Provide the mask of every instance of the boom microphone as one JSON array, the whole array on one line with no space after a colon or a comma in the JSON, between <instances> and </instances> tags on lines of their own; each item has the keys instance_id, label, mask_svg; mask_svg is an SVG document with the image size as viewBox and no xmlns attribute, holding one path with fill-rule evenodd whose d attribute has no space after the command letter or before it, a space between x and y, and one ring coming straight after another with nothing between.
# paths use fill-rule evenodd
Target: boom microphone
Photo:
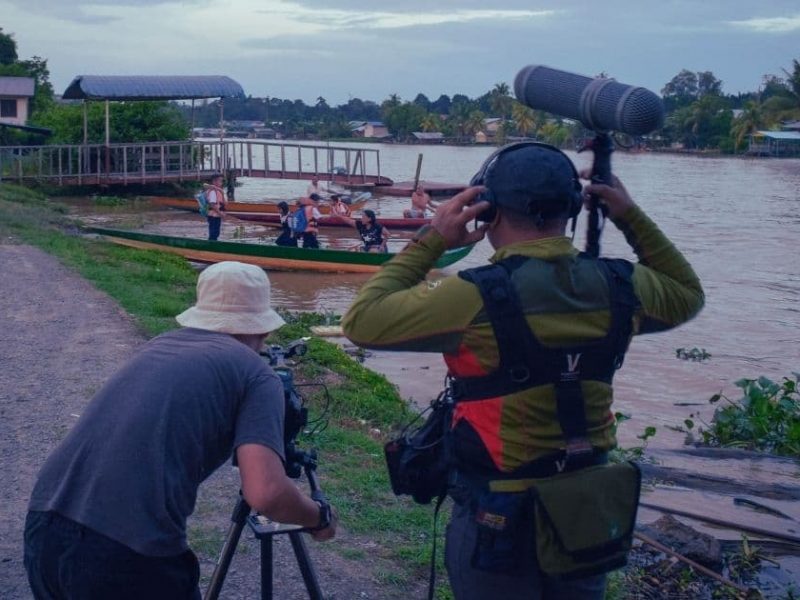
<instances>
[{"instance_id":1,"label":"boom microphone","mask_svg":"<svg viewBox=\"0 0 800 600\"><path fill-rule=\"evenodd\" d=\"M664 109L660 97L645 88L625 85L608 78L592 78L539 65L528 65L517 74L514 84L515 95L520 102L534 109L542 110L579 121L587 128L596 131L617 131L632 135L642 135L662 127L664 120Z\"/></svg>"}]
</instances>

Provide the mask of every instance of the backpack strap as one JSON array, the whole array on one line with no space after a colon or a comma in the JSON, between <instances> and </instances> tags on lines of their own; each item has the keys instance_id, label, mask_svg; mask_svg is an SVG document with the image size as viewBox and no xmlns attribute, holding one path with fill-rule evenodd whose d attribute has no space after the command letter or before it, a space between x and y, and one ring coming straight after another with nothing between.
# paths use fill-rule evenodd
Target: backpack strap
<instances>
[{"instance_id":1,"label":"backpack strap","mask_svg":"<svg viewBox=\"0 0 800 600\"><path fill-rule=\"evenodd\" d=\"M611 319L608 333L601 340L557 348L544 347L530 329L511 278L513 272L532 258L513 256L495 264L459 272L459 276L478 287L498 345L499 365L495 371L485 376L454 379L451 384L455 401L477 400L511 394L539 385L552 384L555 390L557 416L564 435L568 455L590 453L592 449L588 441L585 406L581 382L588 379L611 383L614 371L621 366L631 335L631 317L638 304L631 282L632 265L626 261L597 260L579 256L579 260L596 260L609 285Z\"/></svg>"}]
</instances>

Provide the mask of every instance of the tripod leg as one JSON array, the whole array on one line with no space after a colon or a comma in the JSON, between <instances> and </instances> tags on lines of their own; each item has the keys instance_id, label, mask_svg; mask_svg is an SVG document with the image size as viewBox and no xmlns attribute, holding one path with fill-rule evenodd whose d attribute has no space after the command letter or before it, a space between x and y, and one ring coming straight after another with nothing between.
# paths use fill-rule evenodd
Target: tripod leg
<instances>
[{"instance_id":1,"label":"tripod leg","mask_svg":"<svg viewBox=\"0 0 800 600\"><path fill-rule=\"evenodd\" d=\"M261 557L260 555L261 567L261 600L273 600L273 536L267 536L260 539L260 543Z\"/></svg>"},{"instance_id":2,"label":"tripod leg","mask_svg":"<svg viewBox=\"0 0 800 600\"><path fill-rule=\"evenodd\" d=\"M288 534L302 575L308 592L310 600L323 600L322 592L317 579L315 571L308 555L307 550L302 536L299 532L295 531Z\"/></svg>"},{"instance_id":3,"label":"tripod leg","mask_svg":"<svg viewBox=\"0 0 800 600\"><path fill-rule=\"evenodd\" d=\"M227 535L218 561L211 578L204 600L217 600L225 579L227 572L247 518L251 510L249 505L240 497L235 507L231 518L232 522Z\"/></svg>"}]
</instances>

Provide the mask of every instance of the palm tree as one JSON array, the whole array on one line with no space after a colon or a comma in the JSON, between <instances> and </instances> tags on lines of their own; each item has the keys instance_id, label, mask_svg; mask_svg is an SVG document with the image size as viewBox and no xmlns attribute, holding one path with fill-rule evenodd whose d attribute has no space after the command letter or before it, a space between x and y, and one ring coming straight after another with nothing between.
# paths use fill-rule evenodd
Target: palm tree
<instances>
[{"instance_id":1,"label":"palm tree","mask_svg":"<svg viewBox=\"0 0 800 600\"><path fill-rule=\"evenodd\" d=\"M735 144L734 149L738 149L745 137L755 132L764 127L764 113L762 104L757 99L746 103L743 111L740 116L735 119L731 128L731 135L734 139Z\"/></svg>"},{"instance_id":2,"label":"palm tree","mask_svg":"<svg viewBox=\"0 0 800 600\"><path fill-rule=\"evenodd\" d=\"M452 128L460 140L461 140L468 135L468 128L467 124L470 116L470 108L468 103L463 102L459 102L452 105L448 123L452 123Z\"/></svg>"},{"instance_id":3,"label":"palm tree","mask_svg":"<svg viewBox=\"0 0 800 600\"><path fill-rule=\"evenodd\" d=\"M689 107L688 115L683 123L684 128L691 132L693 144L699 147L705 147L707 140L707 132L713 118L721 109L720 98L717 96L709 94L702 97L692 103Z\"/></svg>"},{"instance_id":4,"label":"palm tree","mask_svg":"<svg viewBox=\"0 0 800 600\"><path fill-rule=\"evenodd\" d=\"M383 102L382 106L392 108L399 106L401 102L400 96L395 93L390 94L389 98Z\"/></svg>"},{"instance_id":5,"label":"palm tree","mask_svg":"<svg viewBox=\"0 0 800 600\"><path fill-rule=\"evenodd\" d=\"M510 95L510 89L507 83L502 82L496 84L490 93L490 106L493 112L504 119L507 118L511 110L513 100Z\"/></svg>"},{"instance_id":6,"label":"palm tree","mask_svg":"<svg viewBox=\"0 0 800 600\"><path fill-rule=\"evenodd\" d=\"M438 115L431 113L429 113L422 119L421 126L422 131L427 132L432 132L439 131L441 127L441 121Z\"/></svg>"},{"instance_id":7,"label":"palm tree","mask_svg":"<svg viewBox=\"0 0 800 600\"><path fill-rule=\"evenodd\" d=\"M468 136L473 136L484 129L485 120L485 114L479 110L472 110L464 123L464 133Z\"/></svg>"},{"instance_id":8,"label":"palm tree","mask_svg":"<svg viewBox=\"0 0 800 600\"><path fill-rule=\"evenodd\" d=\"M800 61L793 59L793 69L791 73L783 68L783 70L787 77L788 86L797 108L800 112Z\"/></svg>"},{"instance_id":9,"label":"palm tree","mask_svg":"<svg viewBox=\"0 0 800 600\"><path fill-rule=\"evenodd\" d=\"M533 110L526 106L518 102L514 102L512 109L512 119L516 126L518 132L523 136L527 137L529 132L533 130L536 123L536 119Z\"/></svg>"}]
</instances>

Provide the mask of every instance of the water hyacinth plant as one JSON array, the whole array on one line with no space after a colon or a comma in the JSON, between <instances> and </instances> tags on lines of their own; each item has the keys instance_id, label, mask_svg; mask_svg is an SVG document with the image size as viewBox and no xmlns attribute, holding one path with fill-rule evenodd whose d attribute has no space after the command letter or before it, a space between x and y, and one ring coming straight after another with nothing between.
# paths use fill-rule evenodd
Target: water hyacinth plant
<instances>
[{"instance_id":1,"label":"water hyacinth plant","mask_svg":"<svg viewBox=\"0 0 800 600\"><path fill-rule=\"evenodd\" d=\"M794 372L792 378L784 377L780 384L765 377L754 379L741 379L734 383L743 391L742 397L735 401L720 393L713 395L709 400L710 404L724 403L717 408L710 424L706 423L697 429L704 443L714 446L739 447L787 456L800 457L800 373ZM686 426L690 431L696 426L692 418L684 420Z\"/></svg>"}]
</instances>

